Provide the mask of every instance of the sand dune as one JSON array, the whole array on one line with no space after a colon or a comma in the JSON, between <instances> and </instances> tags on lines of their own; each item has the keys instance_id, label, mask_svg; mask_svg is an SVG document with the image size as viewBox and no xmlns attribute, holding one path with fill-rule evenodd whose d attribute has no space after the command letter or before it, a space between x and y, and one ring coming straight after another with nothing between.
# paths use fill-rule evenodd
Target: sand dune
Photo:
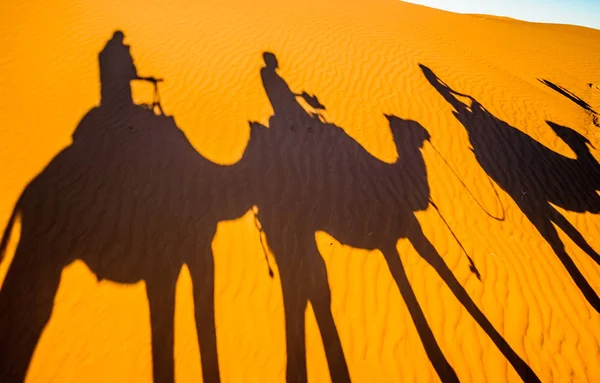
<instances>
[{"instance_id":1,"label":"sand dune","mask_svg":"<svg viewBox=\"0 0 600 383\"><path fill-rule=\"evenodd\" d=\"M397 1L367 1L140 2L58 0L21 2L5 1L2 5L0 135L0 224L10 229L0 267L0 381L55 382L140 382L177 380L239 382L320 381L597 381L600 377L600 219L598 153L600 146L600 31L574 26L530 23L491 16L455 14ZM102 107L98 55L116 30L123 30L139 75L160 77L161 103L169 119L134 106L118 112ZM133 81L133 103L152 102L152 85ZM271 52L280 66L272 67L262 53Z\"/></svg>"}]
</instances>

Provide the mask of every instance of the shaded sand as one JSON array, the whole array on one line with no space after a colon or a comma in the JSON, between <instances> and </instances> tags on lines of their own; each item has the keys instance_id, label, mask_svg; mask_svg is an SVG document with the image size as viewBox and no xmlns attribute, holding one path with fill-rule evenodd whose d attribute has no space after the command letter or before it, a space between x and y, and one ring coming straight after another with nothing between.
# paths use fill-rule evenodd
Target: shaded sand
<instances>
[{"instance_id":1,"label":"shaded sand","mask_svg":"<svg viewBox=\"0 0 600 383\"><path fill-rule=\"evenodd\" d=\"M600 292L598 189L600 85L600 31L580 27L530 23L476 15L459 15L395 1L308 1L219 2L5 1L0 5L0 90L0 221L4 228L27 184L38 177L15 224L0 269L0 305L1 336L17 345L20 338L34 342L30 362L19 348L1 362L20 361L30 382L149 382L153 375L152 330L170 327L166 313L151 325L147 288L156 272L160 312L173 311L175 334L161 338L154 364L168 370L169 348L174 344L174 372L177 382L200 381L203 367L211 369L210 342L198 342L196 326L205 331L212 315L201 309L193 290L210 291L210 273L196 263L214 258L214 316L221 381L285 382L288 355L294 355L293 374L319 383L348 373L353 382L398 381L517 381L532 371L541 381L599 381L600 325L597 297ZM110 139L93 135L79 147L71 138L75 128L100 99L98 55L115 29L123 29L139 74L166 78L160 86L163 107L176 121L159 123L147 113L131 134L123 120ZM266 94L276 88L261 76L264 51L273 52L279 61L278 75L294 91L317 95L327 124L301 114L311 105L284 102L281 111ZM152 101L152 85L133 83L135 103ZM291 107L300 123L292 134L284 116ZM286 282L294 314L283 309ZM24 257L21 262L14 256L21 233ZM31 340L33 321L41 331L39 341ZM43 238L59 239L34 250ZM175 293L168 302L167 280ZM301 130L314 125L312 136ZM330 288L330 306L323 303Z\"/></svg>"}]
</instances>

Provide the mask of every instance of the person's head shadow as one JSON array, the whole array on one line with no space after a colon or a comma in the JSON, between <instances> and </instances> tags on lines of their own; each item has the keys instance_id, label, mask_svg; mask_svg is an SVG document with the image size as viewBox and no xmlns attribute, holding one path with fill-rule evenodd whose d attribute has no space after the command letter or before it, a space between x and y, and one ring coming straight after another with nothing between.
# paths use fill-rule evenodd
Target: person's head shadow
<instances>
[{"instance_id":1,"label":"person's head shadow","mask_svg":"<svg viewBox=\"0 0 600 383\"><path fill-rule=\"evenodd\" d=\"M554 131L577 155L577 159L571 159L556 152L541 144L531 137L493 115L472 97L457 92L445 83L430 69L421 64L423 73L428 81L454 109L454 114L467 131L474 154L479 163L493 181L510 195L515 203L552 248L583 295L596 311L600 313L600 299L578 268L568 253L553 224L555 224L562 230L591 258L600 266L600 255L594 250L580 233L553 205L572 212L585 212L596 213L600 212L600 197L597 192L600 188L600 166L589 150L590 141L574 130L549 121L547 123ZM547 81L541 81L553 89L579 103L577 99L569 92ZM585 108L587 104L579 104Z\"/></svg>"},{"instance_id":2,"label":"person's head shadow","mask_svg":"<svg viewBox=\"0 0 600 383\"><path fill-rule=\"evenodd\" d=\"M73 143L57 154L43 170L26 186L15 206L2 240L0 254L4 254L15 220L20 217L21 233L16 252L0 291L0 381L23 382L38 341L51 316L62 270L70 263L81 259L98 278L121 283L145 282L150 313L154 381L174 382L174 362L173 358L175 285L182 265L187 264L192 278L197 331L204 381L220 381L217 352L214 311L214 270L211 244L218 221L238 218L252 208L248 194L237 189L241 179L239 166L219 166L202 157L193 147L173 119L134 104L131 97L130 82L138 76L122 32L116 31L100 54L101 99L99 106L91 109L80 121L73 136Z\"/></svg>"},{"instance_id":3,"label":"person's head shadow","mask_svg":"<svg viewBox=\"0 0 600 383\"><path fill-rule=\"evenodd\" d=\"M328 233L343 243L355 247L381 251L406 303L428 356L443 381L458 381L458 377L444 356L430 328L409 282L396 248L397 239L408 238L421 256L435 269L461 303L486 332L522 377L528 381L538 381L536 375L513 350L474 303L433 246L425 236L414 213L429 208L430 193L425 162L421 150L430 137L426 129L417 122L390 115L386 116L400 158L393 164L385 163L370 154L341 128L310 115L296 100L297 95L276 72L279 60L271 53L265 53L266 66L260 69L264 87L274 110L268 128L251 122L251 143L243 158L257 167L249 184L261 191L254 193L259 210L258 216L276 260L281 278L285 310L287 349L287 381L306 381L305 308L310 301L313 308L325 349L332 380L342 382L351 379L331 309L331 295L326 268L315 241L315 233L320 230Z\"/></svg>"}]
</instances>

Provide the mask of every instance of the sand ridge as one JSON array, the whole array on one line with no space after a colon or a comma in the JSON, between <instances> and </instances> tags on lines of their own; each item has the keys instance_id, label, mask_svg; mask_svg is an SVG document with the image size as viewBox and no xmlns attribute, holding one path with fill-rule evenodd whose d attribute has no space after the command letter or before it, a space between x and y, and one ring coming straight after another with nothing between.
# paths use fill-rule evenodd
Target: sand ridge
<instances>
[{"instance_id":1,"label":"sand ridge","mask_svg":"<svg viewBox=\"0 0 600 383\"><path fill-rule=\"evenodd\" d=\"M429 81L418 64L426 65L450 88L465 95L455 97L473 112L472 97L484 108L490 126L511 126L558 155L575 160L586 147L595 159L600 140L589 109L599 112L598 92L587 84L600 84L598 41L600 32L578 27L525 23L453 14L398 2L329 1L236 3L234 7L214 1L193 3L92 1L77 4L66 0L53 2L6 2L0 5L4 32L0 40L3 95L0 110L4 125L0 128L1 222L7 222L24 187L49 164L55 155L72 144L71 134L84 115L99 102L98 54L115 29L123 29L139 73L166 78L161 91L163 105L190 142L192 153L220 167L242 163L251 141L250 119L268 127L274 111L261 81L262 51L273 51L280 62L278 72L294 92L314 93L327 108L323 115L376 160L389 166L410 157L396 146L386 114L420 124L432 138L420 148L426 168L429 191L448 227L433 207L415 213L423 232L476 305L508 344L542 381L593 381L599 378L599 317L544 238L518 207L519 195L511 197L481 165L464 123L452 114L457 111ZM145 283L124 284L98 279L82 261L76 261L62 271L52 313L27 370L27 381L152 381L152 362L150 314ZM400 291L379 250L352 248L345 239L321 229L314 233L315 245L324 262L331 291L331 312L352 381L439 380ZM221 219L210 242L215 262L215 320L220 373L223 381L285 381L286 372L285 316L278 253L266 249L275 276L270 279L251 205L238 216ZM396 247L413 291L440 350L461 381L518 381L516 370L439 275L401 235ZM175 373L178 382L201 380L200 354L195 327L192 270L186 266L177 281L175 305ZM329 368L315 309L310 303L306 311L306 361L309 381L328 381ZM594 293L600 292L599 265L557 226L559 239ZM599 252L597 214L565 210L560 204L553 206ZM565 143L546 121L582 134L592 146ZM0 273L4 279L23 229L17 220ZM318 207L322 211L348 194L341 186L318 195L328 197ZM133 94L137 103L151 100L151 86L134 83ZM149 192L177 202L177 194L158 185ZM452 231L482 274L478 280ZM557 188L576 183L561 172ZM287 224L281 238L294 238L294 224ZM377 187L371 200L386 201L385 192ZM166 140L156 137L152 152L160 152ZM172 162L157 157L154 164L167 170ZM149 237L133 237L137 244L152 247ZM55 210L47 210L48 223L59 218ZM176 173L166 185L182 182ZM65 186L66 195L77 195L76 190Z\"/></svg>"}]
</instances>

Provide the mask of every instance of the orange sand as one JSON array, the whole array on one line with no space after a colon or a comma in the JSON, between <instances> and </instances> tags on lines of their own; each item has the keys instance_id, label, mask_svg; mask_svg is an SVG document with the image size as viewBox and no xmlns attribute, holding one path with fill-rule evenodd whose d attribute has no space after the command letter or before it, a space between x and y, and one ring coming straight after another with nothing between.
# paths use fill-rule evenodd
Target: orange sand
<instances>
[{"instance_id":1,"label":"orange sand","mask_svg":"<svg viewBox=\"0 0 600 383\"><path fill-rule=\"evenodd\" d=\"M295 91L307 90L327 106L326 118L341 127L381 161L393 162L397 155L384 113L417 121L430 132L434 144L485 209L497 217L504 206L506 221L497 223L486 215L428 143L423 150L434 200L482 274L481 282L470 272L467 259L433 207L417 215L425 233L479 308L542 381L600 381L600 316L588 303L548 245L507 194L500 190L500 203L471 150L465 129L452 114L452 108L423 76L418 64L425 64L454 89L477 99L489 112L558 153L575 159L575 155L545 123L546 119L578 131L600 149L600 132L587 111L537 80L546 79L565 88L588 103L595 111L600 109L600 31L580 27L539 24L475 15L458 15L391 0L217 1L134 1L5 1L0 4L0 121L0 223L4 227L23 188L70 140L80 118L99 101L98 53L116 28L124 31L140 74L166 78L161 87L163 107L172 115L200 154L218 164L233 164L241 158L249 136L248 119L266 124L272 111L259 78L263 50L277 54L281 75ZM52 316L37 347L27 374L27 382L147 382L153 380L149 315L144 283L124 285L98 280L81 261L64 269ZM323 231L315 235L329 274L333 313L353 382L438 381L404 302L380 254L346 246ZM277 272L269 279L253 215L249 212L240 219L220 223L212 244L216 267L216 318L220 371L224 382L284 382L286 363L283 301ZM408 277L438 343L462 382L518 381L519 376L434 270L424 262L405 239L397 243ZM189 273L184 267L177 285L175 341L176 381L193 382L201 379ZM329 372L318 328L311 308L307 310L308 381L329 381ZM560 231L568 252L596 293L600 293L600 267ZM600 221L596 215L561 211L596 250L600 252ZM19 239L15 229L0 271L2 282ZM135 102L148 102L152 96L149 84L134 85Z\"/></svg>"}]
</instances>

